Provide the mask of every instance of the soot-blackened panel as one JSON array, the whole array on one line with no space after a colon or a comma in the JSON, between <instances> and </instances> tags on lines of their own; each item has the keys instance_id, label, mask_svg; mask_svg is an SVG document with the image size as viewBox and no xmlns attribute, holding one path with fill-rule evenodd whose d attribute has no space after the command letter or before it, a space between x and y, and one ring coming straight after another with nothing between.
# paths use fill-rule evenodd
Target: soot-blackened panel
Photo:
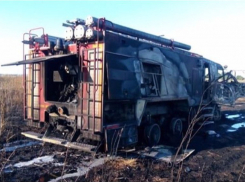
<instances>
[{"instance_id":1,"label":"soot-blackened panel","mask_svg":"<svg viewBox=\"0 0 245 182\"><path fill-rule=\"evenodd\" d=\"M108 98L111 99L135 99L140 98L140 92L139 75L140 73L135 69L136 65L139 61L134 58L129 58L117 55L115 55L107 53L106 56L107 69L108 81Z\"/></svg>"}]
</instances>

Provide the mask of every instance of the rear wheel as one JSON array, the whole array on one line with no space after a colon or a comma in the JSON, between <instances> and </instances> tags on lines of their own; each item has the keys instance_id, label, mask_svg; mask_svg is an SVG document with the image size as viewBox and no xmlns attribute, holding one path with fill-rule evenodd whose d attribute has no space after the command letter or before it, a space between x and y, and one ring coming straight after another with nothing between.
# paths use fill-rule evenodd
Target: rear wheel
<instances>
[{"instance_id":1,"label":"rear wheel","mask_svg":"<svg viewBox=\"0 0 245 182\"><path fill-rule=\"evenodd\" d=\"M182 135L183 128L182 121L180 118L173 118L171 121L170 125L170 129L171 133L175 136Z\"/></svg>"},{"instance_id":2,"label":"rear wheel","mask_svg":"<svg viewBox=\"0 0 245 182\"><path fill-rule=\"evenodd\" d=\"M153 124L151 124L145 127L144 134L145 140L148 145L151 146L157 145L159 143L161 136L161 130L159 125L155 123Z\"/></svg>"},{"instance_id":3,"label":"rear wheel","mask_svg":"<svg viewBox=\"0 0 245 182\"><path fill-rule=\"evenodd\" d=\"M173 118L170 123L170 141L171 145L173 145L175 147L179 147L180 144L182 140L183 134L183 124L181 119L179 118Z\"/></svg>"}]
</instances>

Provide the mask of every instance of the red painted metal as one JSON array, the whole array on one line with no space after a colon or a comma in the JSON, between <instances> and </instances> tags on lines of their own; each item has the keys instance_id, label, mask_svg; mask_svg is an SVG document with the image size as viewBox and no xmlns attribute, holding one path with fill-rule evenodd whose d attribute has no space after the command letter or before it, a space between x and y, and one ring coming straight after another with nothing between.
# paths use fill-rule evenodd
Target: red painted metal
<instances>
[{"instance_id":1,"label":"red painted metal","mask_svg":"<svg viewBox=\"0 0 245 182\"><path fill-rule=\"evenodd\" d=\"M84 122L83 128L86 128L94 131L99 130L99 126L95 123L100 121L101 125L101 116L97 117L97 112L101 114L101 104L97 104L97 93L102 86L99 87L100 80L102 75L100 70L103 66L100 59L100 46L99 37L97 34L97 40L95 43L87 44L72 44L68 45L67 51L71 53L76 53L79 57L79 65L81 69L83 75L83 79L88 79L89 74L93 71L93 82L90 81L90 83L86 82L81 83L82 90L78 94L82 101L79 105L79 110ZM24 113L25 119L30 119L33 121L34 114L34 110L39 107L39 121L44 123L45 119L45 112L47 107L53 103L45 100L45 90L44 86L45 82L44 73L44 63L40 63L40 71L36 73L33 66L32 88L32 92L33 92L31 100L32 102L30 106L29 96L27 96L28 89L27 78L26 74L28 74L26 65L24 65L23 72L24 101L24 106L25 108ZM44 40L44 44L35 43L29 46L30 50L36 55L40 57L46 56L44 51L39 47L42 45L48 47L48 34L44 35L44 30L42 27L30 29L29 33L25 33L23 36L23 40L25 40L25 36L29 35L29 41L33 40L32 36L38 36L32 32L41 29L43 34L42 37ZM34 94L34 89L36 84L39 84L39 89L35 91L36 95L38 95L38 101ZM25 57L24 43L23 45L23 59ZM89 53L94 54L92 59L89 57ZM28 110L27 106L31 107L31 115ZM36 77L39 77L39 83L35 83L37 79ZM105 20L104 18L97 20L104 22ZM32 119L27 117L32 115ZM35 108L34 105L34 97L35 98ZM39 106L36 104L38 102Z\"/></svg>"},{"instance_id":2,"label":"red painted metal","mask_svg":"<svg viewBox=\"0 0 245 182\"><path fill-rule=\"evenodd\" d=\"M23 104L24 108L23 115L25 119L31 119L33 122L34 116L34 110L38 110L37 106L34 107L34 98L36 97L40 98L38 99L39 109L39 117L38 117L40 121L44 121L44 113L46 108L42 109L41 105L47 105L44 100L43 95L44 97L43 87L42 82L43 84L42 71L41 73L42 68L41 67L43 63L40 63L38 69L36 64L31 65L33 66L28 65L30 66L23 65L23 76L24 98L24 102ZM31 68L32 70L32 92L31 101L32 99L31 106L31 118L28 118L28 102L27 97L31 98L28 96L27 83L27 74L26 70ZM32 40L32 36L37 36L37 34L33 34L32 32L36 30L42 30L42 36L44 40L45 46L48 46L48 35L44 35L44 29L43 27L39 27L30 30L29 33L24 33L23 36L23 41L25 40L27 35L28 35L28 40L30 41ZM35 43L35 45L29 44L29 49L34 49L34 53L32 55L28 54L29 58L39 56L37 57L42 57L46 55L40 50L40 45L39 43ZM23 42L23 59L26 60L25 50L25 46ZM33 93L35 88L38 83L39 87L36 95ZM39 82L35 81L38 79L35 77L38 77ZM38 74L38 75L35 74L39 73Z\"/></svg>"},{"instance_id":3,"label":"red painted metal","mask_svg":"<svg viewBox=\"0 0 245 182\"><path fill-rule=\"evenodd\" d=\"M110 125L106 126L107 131L108 130L112 129L116 129L120 128L120 125L118 124L112 124L114 125Z\"/></svg>"}]
</instances>

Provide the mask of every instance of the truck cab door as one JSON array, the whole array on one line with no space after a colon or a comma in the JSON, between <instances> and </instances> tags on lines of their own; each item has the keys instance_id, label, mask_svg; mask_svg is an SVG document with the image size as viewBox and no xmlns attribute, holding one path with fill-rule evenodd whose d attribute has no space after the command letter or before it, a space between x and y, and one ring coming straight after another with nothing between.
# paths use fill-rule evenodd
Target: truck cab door
<instances>
[{"instance_id":1,"label":"truck cab door","mask_svg":"<svg viewBox=\"0 0 245 182\"><path fill-rule=\"evenodd\" d=\"M238 98L243 97L245 96L245 87L244 83L239 83L236 78L236 77L231 74L231 72L224 73L223 68L222 71L222 75L216 79L214 83L212 88L213 94L213 100L218 104L224 105L225 104L233 105ZM219 67L217 70L219 74L219 76L221 72Z\"/></svg>"}]
</instances>

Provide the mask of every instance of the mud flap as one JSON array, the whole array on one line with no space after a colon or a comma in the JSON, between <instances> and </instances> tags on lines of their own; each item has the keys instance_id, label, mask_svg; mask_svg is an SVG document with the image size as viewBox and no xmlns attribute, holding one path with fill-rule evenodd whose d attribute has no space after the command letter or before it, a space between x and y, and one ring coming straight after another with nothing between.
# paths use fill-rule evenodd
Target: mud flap
<instances>
[{"instance_id":1,"label":"mud flap","mask_svg":"<svg viewBox=\"0 0 245 182\"><path fill-rule=\"evenodd\" d=\"M21 134L29 138L30 138L41 141L58 145L63 146L69 148L71 148L93 153L97 151L97 146L82 143L74 142L70 142L64 139L57 138L53 137L47 137L42 134L29 131L27 132L22 132Z\"/></svg>"}]
</instances>

